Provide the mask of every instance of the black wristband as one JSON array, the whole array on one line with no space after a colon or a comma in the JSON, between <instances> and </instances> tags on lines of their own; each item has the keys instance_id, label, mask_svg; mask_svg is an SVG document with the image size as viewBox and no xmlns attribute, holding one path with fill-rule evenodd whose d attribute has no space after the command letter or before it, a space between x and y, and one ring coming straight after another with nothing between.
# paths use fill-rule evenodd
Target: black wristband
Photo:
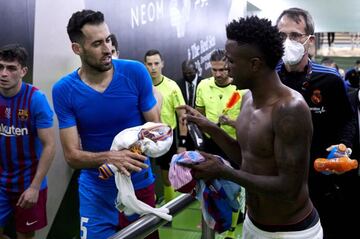
<instances>
[{"instance_id":1,"label":"black wristband","mask_svg":"<svg viewBox=\"0 0 360 239\"><path fill-rule=\"evenodd\" d=\"M182 147L186 147L186 140L187 136L180 136L179 139L179 145L177 146Z\"/></svg>"}]
</instances>

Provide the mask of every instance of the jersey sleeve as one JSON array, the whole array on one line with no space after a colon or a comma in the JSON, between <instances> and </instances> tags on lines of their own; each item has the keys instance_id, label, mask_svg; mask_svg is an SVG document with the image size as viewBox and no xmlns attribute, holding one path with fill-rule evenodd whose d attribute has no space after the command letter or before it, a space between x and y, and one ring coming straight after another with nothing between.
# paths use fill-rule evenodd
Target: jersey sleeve
<instances>
[{"instance_id":1,"label":"jersey sleeve","mask_svg":"<svg viewBox=\"0 0 360 239\"><path fill-rule=\"evenodd\" d=\"M185 105L185 101L181 91L179 87L176 83L177 82L174 82L173 87L173 96L174 108L175 108L181 105Z\"/></svg>"},{"instance_id":2,"label":"jersey sleeve","mask_svg":"<svg viewBox=\"0 0 360 239\"><path fill-rule=\"evenodd\" d=\"M76 125L76 120L75 115L72 109L71 102L71 90L65 83L60 80L59 82L54 85L52 92L53 101L54 109L58 119L59 123L59 127L60 129L64 128L68 128Z\"/></svg>"},{"instance_id":3,"label":"jersey sleeve","mask_svg":"<svg viewBox=\"0 0 360 239\"><path fill-rule=\"evenodd\" d=\"M45 95L41 91L37 91L34 96L32 100L31 105L32 107L31 112L34 112L35 120L35 126L38 128L49 128L53 126L53 112L47 100Z\"/></svg>"},{"instance_id":4,"label":"jersey sleeve","mask_svg":"<svg viewBox=\"0 0 360 239\"><path fill-rule=\"evenodd\" d=\"M338 76L334 76L328 79L328 83L330 90L329 105L332 105L328 110L332 112L333 118L332 120L337 121L337 126L338 138L339 142L345 143L347 146L351 146L353 137L355 131L353 125L353 119L355 116L354 112L349 100L345 85L342 79Z\"/></svg>"},{"instance_id":5,"label":"jersey sleeve","mask_svg":"<svg viewBox=\"0 0 360 239\"><path fill-rule=\"evenodd\" d=\"M204 91L204 84L205 80L202 80L199 84L197 88L196 93L195 106L197 107L201 107L203 108L205 106L203 97Z\"/></svg>"},{"instance_id":6,"label":"jersey sleeve","mask_svg":"<svg viewBox=\"0 0 360 239\"><path fill-rule=\"evenodd\" d=\"M136 63L135 67L138 69L136 69L137 75L136 75L138 83L137 85L139 92L139 103L140 109L143 113L144 112L151 110L156 104L156 99L153 93L153 89L152 80L149 73L148 72L144 65L140 63Z\"/></svg>"}]
</instances>

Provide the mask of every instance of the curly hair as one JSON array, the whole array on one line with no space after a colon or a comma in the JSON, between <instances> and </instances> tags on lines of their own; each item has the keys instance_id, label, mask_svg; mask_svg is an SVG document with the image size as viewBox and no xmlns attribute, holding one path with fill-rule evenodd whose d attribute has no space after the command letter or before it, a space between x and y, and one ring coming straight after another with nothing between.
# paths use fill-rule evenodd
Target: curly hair
<instances>
[{"instance_id":1,"label":"curly hair","mask_svg":"<svg viewBox=\"0 0 360 239\"><path fill-rule=\"evenodd\" d=\"M276 66L280 60L284 52L283 43L278 30L276 26L272 26L271 21L267 19L261 19L256 16L250 16L252 17L240 18L238 21L234 20L226 26L227 39L236 41L239 45L248 44L257 48L262 54L266 63L271 69L275 69Z\"/></svg>"},{"instance_id":2,"label":"curly hair","mask_svg":"<svg viewBox=\"0 0 360 239\"><path fill-rule=\"evenodd\" d=\"M92 10L88 10L84 9L85 10L74 12L69 20L67 27L67 32L71 41L71 42L75 42L79 43L83 38L84 36L81 30L85 24L89 24L96 25L100 24L104 22L104 14L99 11L96 12Z\"/></svg>"}]
</instances>

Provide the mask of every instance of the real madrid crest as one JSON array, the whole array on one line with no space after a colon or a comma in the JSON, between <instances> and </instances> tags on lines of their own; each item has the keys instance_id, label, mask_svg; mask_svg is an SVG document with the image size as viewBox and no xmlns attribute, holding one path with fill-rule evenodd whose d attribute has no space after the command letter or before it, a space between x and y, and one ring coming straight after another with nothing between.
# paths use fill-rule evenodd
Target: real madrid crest
<instances>
[{"instance_id":1,"label":"real madrid crest","mask_svg":"<svg viewBox=\"0 0 360 239\"><path fill-rule=\"evenodd\" d=\"M316 105L320 104L322 102L322 98L321 91L317 89L315 89L312 94L311 99L312 102Z\"/></svg>"}]
</instances>

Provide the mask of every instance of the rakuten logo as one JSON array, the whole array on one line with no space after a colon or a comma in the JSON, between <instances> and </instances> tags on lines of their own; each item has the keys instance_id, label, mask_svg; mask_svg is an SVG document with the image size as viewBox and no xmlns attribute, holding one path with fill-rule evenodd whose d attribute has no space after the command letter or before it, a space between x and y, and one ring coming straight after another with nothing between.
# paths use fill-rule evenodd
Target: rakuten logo
<instances>
[{"instance_id":1,"label":"rakuten logo","mask_svg":"<svg viewBox=\"0 0 360 239\"><path fill-rule=\"evenodd\" d=\"M13 126L10 126L10 127L6 125L0 124L0 135L1 135L9 137L21 136L28 135L28 129L26 128L17 128Z\"/></svg>"}]
</instances>

